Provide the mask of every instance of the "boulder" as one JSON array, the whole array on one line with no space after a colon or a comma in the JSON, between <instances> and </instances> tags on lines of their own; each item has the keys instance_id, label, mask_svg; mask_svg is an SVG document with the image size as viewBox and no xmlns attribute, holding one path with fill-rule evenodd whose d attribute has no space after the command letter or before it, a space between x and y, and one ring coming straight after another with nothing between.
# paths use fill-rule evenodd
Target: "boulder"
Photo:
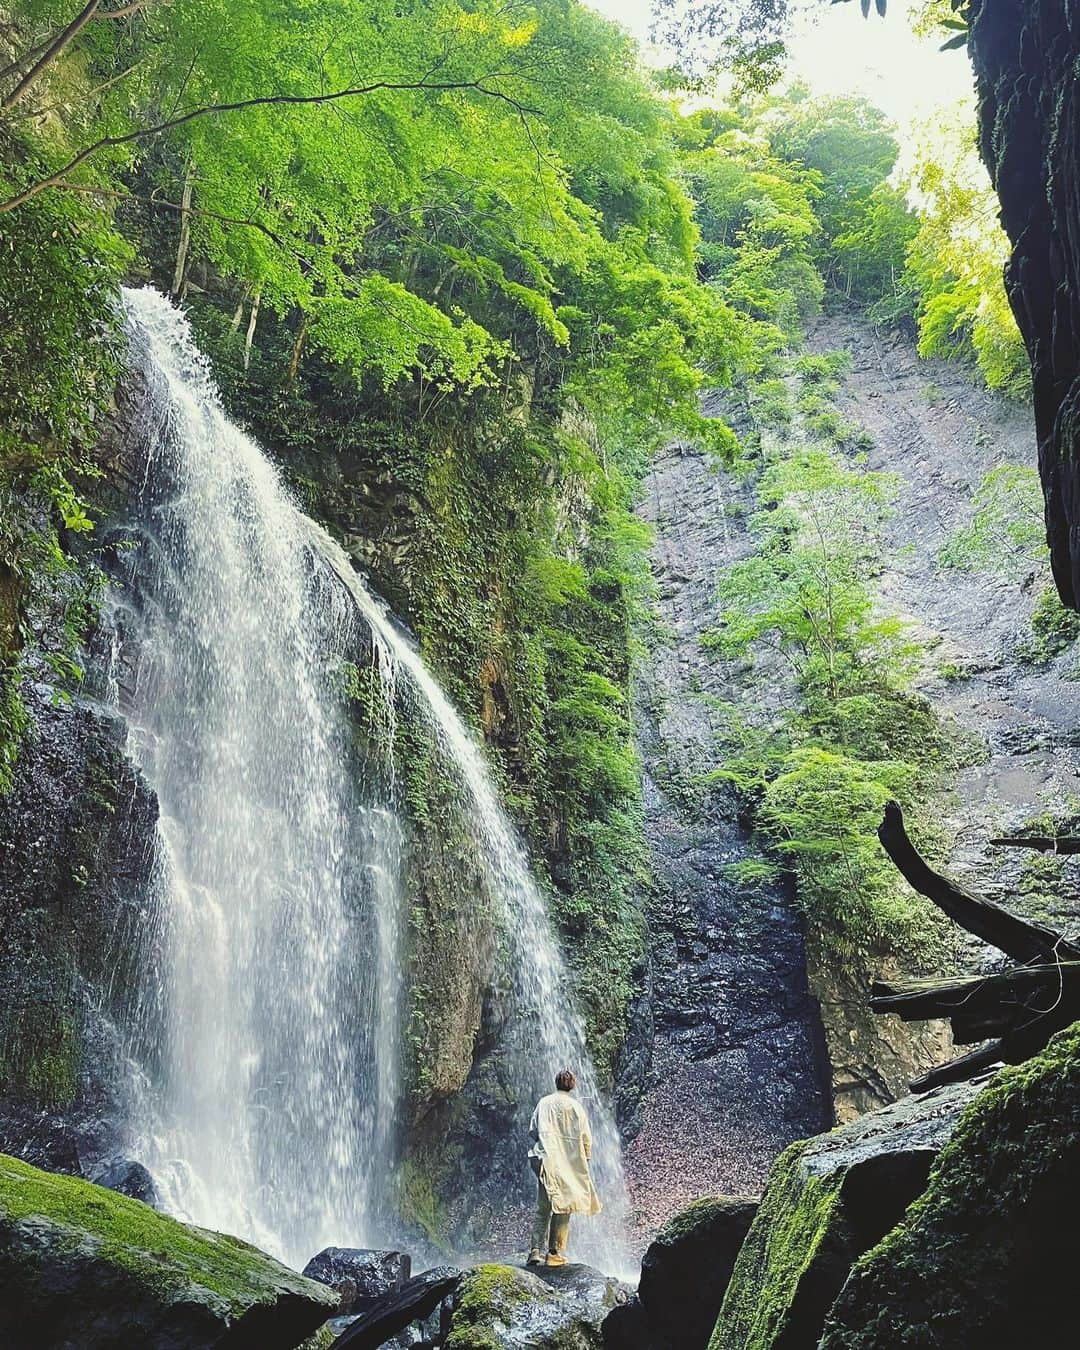
<instances>
[{"instance_id":1,"label":"boulder","mask_svg":"<svg viewBox=\"0 0 1080 1350\"><path fill-rule=\"evenodd\" d=\"M300 1276L258 1250L236 1239L184 1225L133 1199L76 1178L41 1171L17 1159L0 1154L0 1343L8 1350L31 1350L62 1345L67 1350L115 1350L118 1345L172 1350L294 1350L337 1309L337 1296L323 1285Z\"/></svg>"},{"instance_id":2,"label":"boulder","mask_svg":"<svg viewBox=\"0 0 1080 1350\"><path fill-rule=\"evenodd\" d=\"M918 1097L908 1097L828 1133L789 1147L774 1166L762 1202L737 1259L712 1338L709 1350L812 1350L818 1345L829 1309L840 1292L856 1259L880 1241L902 1218L906 1209L924 1190L934 1160L951 1137L965 1109L986 1089L987 1075L979 1079L942 1088Z\"/></svg>"},{"instance_id":3,"label":"boulder","mask_svg":"<svg viewBox=\"0 0 1080 1350\"><path fill-rule=\"evenodd\" d=\"M534 1274L552 1288L569 1298L577 1300L590 1308L609 1310L626 1302L632 1296L632 1287L617 1279L583 1263L571 1263L561 1267L528 1267L529 1273Z\"/></svg>"},{"instance_id":4,"label":"boulder","mask_svg":"<svg viewBox=\"0 0 1080 1350\"><path fill-rule=\"evenodd\" d=\"M829 1314L821 1344L824 1350L881 1350L902 1344L929 1350L1012 1350L1016 1347L1068 1346L1077 1342L1075 1230L1080 1209L1080 1022L1058 1035L1037 1059L1001 1072L967 1112L938 1159L926 1191L893 1230L858 1262Z\"/></svg>"},{"instance_id":5,"label":"boulder","mask_svg":"<svg viewBox=\"0 0 1080 1350\"><path fill-rule=\"evenodd\" d=\"M366 1312L386 1296L399 1290L411 1276L411 1259L409 1255L397 1251L330 1247L317 1254L303 1269L304 1276L329 1286L340 1296L339 1315L358 1315Z\"/></svg>"},{"instance_id":6,"label":"boulder","mask_svg":"<svg viewBox=\"0 0 1080 1350\"><path fill-rule=\"evenodd\" d=\"M557 1271L523 1269L490 1263L466 1272L453 1305L443 1350L519 1350L527 1345L532 1350L602 1350L601 1324L617 1298L628 1296L625 1286L586 1267L569 1266Z\"/></svg>"},{"instance_id":7,"label":"boulder","mask_svg":"<svg viewBox=\"0 0 1080 1350\"><path fill-rule=\"evenodd\" d=\"M695 1202L665 1225L648 1248L642 1262L638 1294L654 1344L673 1350L706 1350L737 1258L758 1207L755 1199L708 1196Z\"/></svg>"},{"instance_id":8,"label":"boulder","mask_svg":"<svg viewBox=\"0 0 1080 1350\"><path fill-rule=\"evenodd\" d=\"M90 1178L95 1184L142 1202L154 1208L159 1208L160 1199L154 1179L146 1167L136 1161L125 1159L120 1159L110 1163Z\"/></svg>"},{"instance_id":9,"label":"boulder","mask_svg":"<svg viewBox=\"0 0 1080 1350\"><path fill-rule=\"evenodd\" d=\"M625 1302L612 1309L602 1323L602 1337L604 1350L656 1350L645 1311L636 1293Z\"/></svg>"}]
</instances>

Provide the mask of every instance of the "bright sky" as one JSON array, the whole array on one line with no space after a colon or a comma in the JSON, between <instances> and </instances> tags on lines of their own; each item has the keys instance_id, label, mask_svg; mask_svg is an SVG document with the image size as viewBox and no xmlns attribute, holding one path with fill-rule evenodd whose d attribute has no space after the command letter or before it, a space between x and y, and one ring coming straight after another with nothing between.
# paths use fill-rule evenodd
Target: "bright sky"
<instances>
[{"instance_id":1,"label":"bright sky","mask_svg":"<svg viewBox=\"0 0 1080 1350\"><path fill-rule=\"evenodd\" d=\"M907 4L893 0L884 19L873 13L864 21L858 3L830 4L824 1L796 23L789 44L792 55L789 72L822 94L858 94L870 100L893 118L902 134L915 122L930 119L939 108L952 107L959 98L971 92L971 71L965 51L939 52L940 39L918 40L911 33ZM628 28L643 44L647 43L651 0L587 0L593 7Z\"/></svg>"}]
</instances>

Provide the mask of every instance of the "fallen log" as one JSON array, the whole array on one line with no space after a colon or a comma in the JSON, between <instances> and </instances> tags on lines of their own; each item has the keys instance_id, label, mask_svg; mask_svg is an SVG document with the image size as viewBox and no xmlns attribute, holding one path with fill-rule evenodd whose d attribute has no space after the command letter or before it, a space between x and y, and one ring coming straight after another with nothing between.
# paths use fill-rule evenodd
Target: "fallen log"
<instances>
[{"instance_id":1,"label":"fallen log","mask_svg":"<svg viewBox=\"0 0 1080 1350\"><path fill-rule=\"evenodd\" d=\"M898 984L878 982L872 986L870 1005L874 1013L896 1013L906 1022L948 1017L952 1023L954 1038L959 1044L971 1044L1006 1034L1054 1013L1058 1008L1075 1009L1074 1019L1080 1016L1080 961L1061 964L1016 967L994 975L981 975L941 980L914 980Z\"/></svg>"},{"instance_id":2,"label":"fallen log","mask_svg":"<svg viewBox=\"0 0 1080 1350\"><path fill-rule=\"evenodd\" d=\"M422 1321L429 1317L444 1300L456 1292L462 1278L462 1272L452 1267L437 1267L408 1280L395 1291L388 1294L342 1333L333 1343L331 1350L375 1350L391 1338L406 1330L415 1321Z\"/></svg>"},{"instance_id":3,"label":"fallen log","mask_svg":"<svg viewBox=\"0 0 1080 1350\"><path fill-rule=\"evenodd\" d=\"M879 840L896 867L915 890L929 899L960 926L1019 962L1080 961L1080 948L1050 928L1020 918L995 902L968 890L933 870L920 855L907 834L900 805L890 801L878 832Z\"/></svg>"},{"instance_id":4,"label":"fallen log","mask_svg":"<svg viewBox=\"0 0 1080 1350\"><path fill-rule=\"evenodd\" d=\"M995 1065L1007 1062L1001 1041L996 1041L987 1046L952 1060L911 1081L909 1087L913 1093L927 1092L937 1087L965 1080Z\"/></svg>"},{"instance_id":5,"label":"fallen log","mask_svg":"<svg viewBox=\"0 0 1080 1350\"><path fill-rule=\"evenodd\" d=\"M993 846L1026 848L1044 852L1051 852L1061 854L1080 854L1080 838L1068 836L1047 837L1037 836L993 837L988 843Z\"/></svg>"}]
</instances>

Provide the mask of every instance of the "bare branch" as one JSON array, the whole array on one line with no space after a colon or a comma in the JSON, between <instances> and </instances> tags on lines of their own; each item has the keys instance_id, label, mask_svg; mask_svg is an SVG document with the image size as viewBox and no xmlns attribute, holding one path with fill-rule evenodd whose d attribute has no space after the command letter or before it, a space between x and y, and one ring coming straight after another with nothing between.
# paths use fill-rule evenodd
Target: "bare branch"
<instances>
[{"instance_id":1,"label":"bare branch","mask_svg":"<svg viewBox=\"0 0 1080 1350\"><path fill-rule=\"evenodd\" d=\"M157 197L146 197L120 190L92 185L61 183L53 185L57 190L80 193L126 202L138 202L192 216L216 220L222 223L254 229L265 235L280 248L291 251L303 260L303 256L298 250L292 249L286 240L262 222L254 219L229 216L210 210L173 202Z\"/></svg>"},{"instance_id":2,"label":"bare branch","mask_svg":"<svg viewBox=\"0 0 1080 1350\"><path fill-rule=\"evenodd\" d=\"M15 85L11 92L0 101L0 112L8 112L37 80L48 66L54 62L81 31L94 17L101 5L101 0L90 0L79 13L49 44L39 58Z\"/></svg>"},{"instance_id":3,"label":"bare branch","mask_svg":"<svg viewBox=\"0 0 1080 1350\"><path fill-rule=\"evenodd\" d=\"M119 73L104 81L88 92L86 96L87 100L96 98L128 77L143 63L141 58ZM63 106L61 102L50 104L40 105L27 112L25 116L30 119L39 118Z\"/></svg>"}]
</instances>

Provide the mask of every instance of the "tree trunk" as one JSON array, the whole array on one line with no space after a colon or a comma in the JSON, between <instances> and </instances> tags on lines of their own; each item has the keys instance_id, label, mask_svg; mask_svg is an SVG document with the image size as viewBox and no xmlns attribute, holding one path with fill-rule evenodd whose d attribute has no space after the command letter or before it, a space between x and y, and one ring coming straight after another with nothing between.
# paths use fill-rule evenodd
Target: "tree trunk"
<instances>
[{"instance_id":1,"label":"tree trunk","mask_svg":"<svg viewBox=\"0 0 1080 1350\"><path fill-rule=\"evenodd\" d=\"M173 297L180 297L183 286L190 242L190 213L193 183L193 165L189 159L186 169L180 205L181 209L180 231L171 290Z\"/></svg>"},{"instance_id":2,"label":"tree trunk","mask_svg":"<svg viewBox=\"0 0 1080 1350\"><path fill-rule=\"evenodd\" d=\"M243 368L246 373L249 368L261 299L262 289L260 285L255 291L252 302L248 325L246 333L243 362Z\"/></svg>"},{"instance_id":3,"label":"tree trunk","mask_svg":"<svg viewBox=\"0 0 1080 1350\"><path fill-rule=\"evenodd\" d=\"M291 389L295 383L298 371L302 351L308 328L308 317L305 313L302 318L293 346L287 373L286 386Z\"/></svg>"}]
</instances>

